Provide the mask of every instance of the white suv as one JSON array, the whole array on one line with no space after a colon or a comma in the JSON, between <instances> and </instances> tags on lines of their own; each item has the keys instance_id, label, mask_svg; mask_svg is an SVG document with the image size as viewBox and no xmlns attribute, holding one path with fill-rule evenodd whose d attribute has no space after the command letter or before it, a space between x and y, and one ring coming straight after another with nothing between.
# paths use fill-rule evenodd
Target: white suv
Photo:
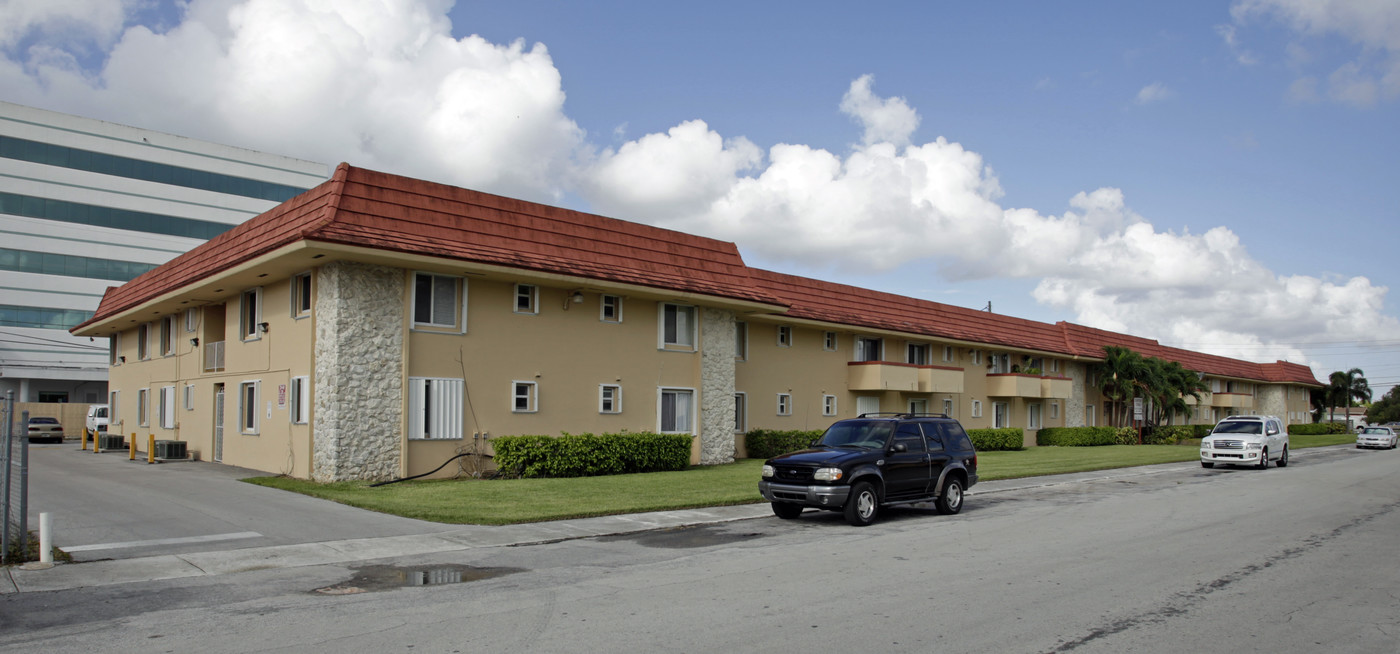
<instances>
[{"instance_id":1,"label":"white suv","mask_svg":"<svg viewBox=\"0 0 1400 654\"><path fill-rule=\"evenodd\" d=\"M1216 464L1247 465L1266 470L1270 461L1276 461L1279 467L1287 467L1289 454L1289 439L1285 425L1275 416L1239 415L1228 417L1216 424L1211 433L1202 440L1200 452L1201 464L1204 468L1212 468Z\"/></svg>"}]
</instances>

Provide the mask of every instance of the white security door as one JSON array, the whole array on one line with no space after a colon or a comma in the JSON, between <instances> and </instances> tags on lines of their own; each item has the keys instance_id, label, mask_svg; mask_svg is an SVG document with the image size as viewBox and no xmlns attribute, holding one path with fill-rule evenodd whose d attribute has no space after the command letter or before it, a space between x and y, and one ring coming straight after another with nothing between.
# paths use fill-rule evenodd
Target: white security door
<instances>
[{"instance_id":1,"label":"white security door","mask_svg":"<svg viewBox=\"0 0 1400 654\"><path fill-rule=\"evenodd\" d=\"M880 398L877 396L860 396L856 398L856 411L857 415L868 413L875 413L880 411Z\"/></svg>"},{"instance_id":2,"label":"white security door","mask_svg":"<svg viewBox=\"0 0 1400 654\"><path fill-rule=\"evenodd\" d=\"M213 455L213 461L218 462L222 462L222 454L224 427L224 391L222 385L217 385L214 400L214 422L213 427L214 441L213 446L214 450Z\"/></svg>"}]
</instances>

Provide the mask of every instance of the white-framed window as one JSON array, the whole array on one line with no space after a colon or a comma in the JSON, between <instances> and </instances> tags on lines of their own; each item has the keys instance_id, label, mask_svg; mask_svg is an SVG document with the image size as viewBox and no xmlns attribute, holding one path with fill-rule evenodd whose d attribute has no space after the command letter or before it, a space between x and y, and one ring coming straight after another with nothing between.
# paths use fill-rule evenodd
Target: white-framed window
<instances>
[{"instance_id":1,"label":"white-framed window","mask_svg":"<svg viewBox=\"0 0 1400 654\"><path fill-rule=\"evenodd\" d=\"M791 347L793 341L792 330L791 326L779 325L776 332L777 338L777 345L780 347Z\"/></svg>"},{"instance_id":2,"label":"white-framed window","mask_svg":"<svg viewBox=\"0 0 1400 654\"><path fill-rule=\"evenodd\" d=\"M109 339L109 366L116 366L121 364L120 356L119 352L120 348L120 333L114 333Z\"/></svg>"},{"instance_id":3,"label":"white-framed window","mask_svg":"<svg viewBox=\"0 0 1400 654\"><path fill-rule=\"evenodd\" d=\"M512 413L533 413L538 411L538 387L536 382L530 381L512 381Z\"/></svg>"},{"instance_id":4,"label":"white-framed window","mask_svg":"<svg viewBox=\"0 0 1400 654\"><path fill-rule=\"evenodd\" d=\"M413 327L423 327L456 329L465 332L465 321L466 293L464 279L457 277L421 272L416 272L414 276L413 301Z\"/></svg>"},{"instance_id":5,"label":"white-framed window","mask_svg":"<svg viewBox=\"0 0 1400 654\"><path fill-rule=\"evenodd\" d=\"M855 341L856 346L855 357L855 361L879 361L883 360L883 340L879 338L863 337L857 337Z\"/></svg>"},{"instance_id":6,"label":"white-framed window","mask_svg":"<svg viewBox=\"0 0 1400 654\"><path fill-rule=\"evenodd\" d=\"M305 272L293 276L290 282L291 292L291 302L290 313L293 318L302 318L310 316L312 309L312 276L310 272Z\"/></svg>"},{"instance_id":7,"label":"white-framed window","mask_svg":"<svg viewBox=\"0 0 1400 654\"><path fill-rule=\"evenodd\" d=\"M198 309L193 307L185 310L184 315L185 333L195 333L198 327Z\"/></svg>"},{"instance_id":8,"label":"white-framed window","mask_svg":"<svg viewBox=\"0 0 1400 654\"><path fill-rule=\"evenodd\" d=\"M173 429L175 425L176 391L175 386L165 386L160 389L159 405L160 427L164 429Z\"/></svg>"},{"instance_id":9,"label":"white-framed window","mask_svg":"<svg viewBox=\"0 0 1400 654\"><path fill-rule=\"evenodd\" d=\"M621 323L623 319L623 301L622 297L614 295L600 295L600 321L611 323Z\"/></svg>"},{"instance_id":10,"label":"white-framed window","mask_svg":"<svg viewBox=\"0 0 1400 654\"><path fill-rule=\"evenodd\" d=\"M983 414L982 401L978 400L972 400L970 410L971 417L976 418L981 418Z\"/></svg>"},{"instance_id":11,"label":"white-framed window","mask_svg":"<svg viewBox=\"0 0 1400 654\"><path fill-rule=\"evenodd\" d=\"M538 286L531 284L520 284L516 283L514 287L514 312L520 314L538 314L538 301L539 291Z\"/></svg>"},{"instance_id":12,"label":"white-framed window","mask_svg":"<svg viewBox=\"0 0 1400 654\"><path fill-rule=\"evenodd\" d=\"M834 395L823 395L822 401L823 411L823 416L831 417L837 415L837 397Z\"/></svg>"},{"instance_id":13,"label":"white-framed window","mask_svg":"<svg viewBox=\"0 0 1400 654\"><path fill-rule=\"evenodd\" d=\"M951 398L944 398L942 401L943 408L942 413L949 417L956 417L955 412L955 401Z\"/></svg>"},{"instance_id":14,"label":"white-framed window","mask_svg":"<svg viewBox=\"0 0 1400 654\"><path fill-rule=\"evenodd\" d=\"M994 422L993 428L1005 428L1009 427L1009 404L1002 402L993 402Z\"/></svg>"},{"instance_id":15,"label":"white-framed window","mask_svg":"<svg viewBox=\"0 0 1400 654\"><path fill-rule=\"evenodd\" d=\"M138 390L138 404L137 408L138 414L138 425L144 427L149 426L149 411L150 407L149 396L149 389L142 388Z\"/></svg>"},{"instance_id":16,"label":"white-framed window","mask_svg":"<svg viewBox=\"0 0 1400 654\"><path fill-rule=\"evenodd\" d=\"M1004 374L1010 372L1010 354L995 354L991 355L991 361L992 367L991 372L994 374Z\"/></svg>"},{"instance_id":17,"label":"white-framed window","mask_svg":"<svg viewBox=\"0 0 1400 654\"><path fill-rule=\"evenodd\" d=\"M942 358L943 362L954 362L956 358L955 350L954 346L948 345L943 346L943 356Z\"/></svg>"},{"instance_id":18,"label":"white-framed window","mask_svg":"<svg viewBox=\"0 0 1400 654\"><path fill-rule=\"evenodd\" d=\"M160 352L162 356L171 356L175 354L175 346L177 331L177 319L175 315L166 316L161 319L160 336Z\"/></svg>"},{"instance_id":19,"label":"white-framed window","mask_svg":"<svg viewBox=\"0 0 1400 654\"><path fill-rule=\"evenodd\" d=\"M1057 359L1052 359L1048 361L1048 372L1053 373L1060 373L1060 361Z\"/></svg>"},{"instance_id":20,"label":"white-framed window","mask_svg":"<svg viewBox=\"0 0 1400 654\"><path fill-rule=\"evenodd\" d=\"M1030 403L1027 407L1027 429L1037 430L1042 427L1042 405L1039 403Z\"/></svg>"},{"instance_id":21,"label":"white-framed window","mask_svg":"<svg viewBox=\"0 0 1400 654\"><path fill-rule=\"evenodd\" d=\"M601 384L599 388L599 412L606 414L614 414L622 412L622 404L621 389L620 385L612 384Z\"/></svg>"},{"instance_id":22,"label":"white-framed window","mask_svg":"<svg viewBox=\"0 0 1400 654\"><path fill-rule=\"evenodd\" d=\"M746 361L748 357L748 323L741 321L735 321L735 361Z\"/></svg>"},{"instance_id":23,"label":"white-framed window","mask_svg":"<svg viewBox=\"0 0 1400 654\"><path fill-rule=\"evenodd\" d=\"M659 303L659 333L660 349L669 349L694 351L696 342L696 307L669 303Z\"/></svg>"},{"instance_id":24,"label":"white-framed window","mask_svg":"<svg viewBox=\"0 0 1400 654\"><path fill-rule=\"evenodd\" d=\"M826 351L836 351L838 347L838 342L837 333L832 331L825 331L823 337L823 349Z\"/></svg>"},{"instance_id":25,"label":"white-framed window","mask_svg":"<svg viewBox=\"0 0 1400 654\"><path fill-rule=\"evenodd\" d=\"M108 404L109 429L112 429L119 422L118 417L119 413L120 395L120 391L116 390L109 391Z\"/></svg>"},{"instance_id":26,"label":"white-framed window","mask_svg":"<svg viewBox=\"0 0 1400 654\"><path fill-rule=\"evenodd\" d=\"M928 414L928 399L923 398L908 399L908 412L912 414Z\"/></svg>"},{"instance_id":27,"label":"white-framed window","mask_svg":"<svg viewBox=\"0 0 1400 654\"><path fill-rule=\"evenodd\" d=\"M692 421L694 390L689 388L662 388L658 392L658 433L693 433Z\"/></svg>"},{"instance_id":28,"label":"white-framed window","mask_svg":"<svg viewBox=\"0 0 1400 654\"><path fill-rule=\"evenodd\" d=\"M185 411L192 411L194 408L194 396L195 386L192 384L188 384L184 386L184 392L183 403Z\"/></svg>"},{"instance_id":29,"label":"white-framed window","mask_svg":"<svg viewBox=\"0 0 1400 654\"><path fill-rule=\"evenodd\" d=\"M258 407L260 395L260 380L251 380L241 382L239 386L239 431L243 434L255 435L259 433Z\"/></svg>"},{"instance_id":30,"label":"white-framed window","mask_svg":"<svg viewBox=\"0 0 1400 654\"><path fill-rule=\"evenodd\" d=\"M463 420L463 380L458 378L440 378L410 377L408 387L408 438L413 439L461 439Z\"/></svg>"},{"instance_id":31,"label":"white-framed window","mask_svg":"<svg viewBox=\"0 0 1400 654\"><path fill-rule=\"evenodd\" d=\"M747 402L746 393L737 391L734 395L735 406L734 415L734 424L733 429L735 433L744 433L747 431L746 426Z\"/></svg>"},{"instance_id":32,"label":"white-framed window","mask_svg":"<svg viewBox=\"0 0 1400 654\"><path fill-rule=\"evenodd\" d=\"M972 365L982 365L983 361L983 355L982 351L974 349L970 351Z\"/></svg>"},{"instance_id":33,"label":"white-framed window","mask_svg":"<svg viewBox=\"0 0 1400 654\"><path fill-rule=\"evenodd\" d=\"M150 323L141 323L137 329L137 355L139 360L145 360L150 358L149 342L151 333L151 327Z\"/></svg>"},{"instance_id":34,"label":"white-framed window","mask_svg":"<svg viewBox=\"0 0 1400 654\"><path fill-rule=\"evenodd\" d=\"M856 399L856 414L861 415L871 413L875 413L880 411L880 396L858 396Z\"/></svg>"},{"instance_id":35,"label":"white-framed window","mask_svg":"<svg viewBox=\"0 0 1400 654\"><path fill-rule=\"evenodd\" d=\"M791 415L792 407L792 399L790 394L786 393L778 393L776 397L777 401L777 415L782 416L787 416Z\"/></svg>"},{"instance_id":36,"label":"white-framed window","mask_svg":"<svg viewBox=\"0 0 1400 654\"><path fill-rule=\"evenodd\" d=\"M1059 410L1060 406L1058 402L1049 402L1049 419L1054 420L1059 420Z\"/></svg>"},{"instance_id":37,"label":"white-framed window","mask_svg":"<svg viewBox=\"0 0 1400 654\"><path fill-rule=\"evenodd\" d=\"M243 292L240 301L240 334L241 340L256 340L261 336L260 325L263 321L262 312L262 287L257 287Z\"/></svg>"},{"instance_id":38,"label":"white-framed window","mask_svg":"<svg viewBox=\"0 0 1400 654\"><path fill-rule=\"evenodd\" d=\"M295 424L305 424L309 422L310 402L310 389L309 376L297 376L290 379L290 406L289 417L291 422Z\"/></svg>"},{"instance_id":39,"label":"white-framed window","mask_svg":"<svg viewBox=\"0 0 1400 654\"><path fill-rule=\"evenodd\" d=\"M1085 426L1096 426L1096 412L1095 405L1090 404L1085 406Z\"/></svg>"},{"instance_id":40,"label":"white-framed window","mask_svg":"<svg viewBox=\"0 0 1400 654\"><path fill-rule=\"evenodd\" d=\"M910 343L906 345L906 363L917 365L925 365L929 364L929 346L926 344L920 344Z\"/></svg>"}]
</instances>

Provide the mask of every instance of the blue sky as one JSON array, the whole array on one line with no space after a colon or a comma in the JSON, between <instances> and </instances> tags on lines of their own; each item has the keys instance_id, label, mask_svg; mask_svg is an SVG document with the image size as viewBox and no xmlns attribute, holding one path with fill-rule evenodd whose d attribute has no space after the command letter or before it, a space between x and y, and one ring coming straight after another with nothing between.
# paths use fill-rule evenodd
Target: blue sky
<instances>
[{"instance_id":1,"label":"blue sky","mask_svg":"<svg viewBox=\"0 0 1400 654\"><path fill-rule=\"evenodd\" d=\"M342 161L735 240L749 264L967 306L1048 321L1069 320L1159 339L1166 343L1262 361L1285 359L1311 364L1321 380L1334 369L1362 367L1380 392L1400 380L1399 266L1394 263L1400 210L1400 3L1359 0L1240 0L1236 2L936 2L840 3L446 2L442 0L195 0L189 3L85 0L13 0L0 8L0 99L331 163Z\"/></svg>"}]
</instances>

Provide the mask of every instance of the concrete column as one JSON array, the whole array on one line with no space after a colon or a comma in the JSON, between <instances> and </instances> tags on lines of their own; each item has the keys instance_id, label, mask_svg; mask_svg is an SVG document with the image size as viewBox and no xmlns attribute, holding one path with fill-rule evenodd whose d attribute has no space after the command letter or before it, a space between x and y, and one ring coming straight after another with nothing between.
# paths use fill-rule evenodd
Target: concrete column
<instances>
[{"instance_id":1,"label":"concrete column","mask_svg":"<svg viewBox=\"0 0 1400 654\"><path fill-rule=\"evenodd\" d=\"M404 363L405 270L350 262L332 262L317 271L315 313L316 322L312 478L320 482L351 480L385 480L395 478L400 470L404 394L401 373Z\"/></svg>"},{"instance_id":2,"label":"concrete column","mask_svg":"<svg viewBox=\"0 0 1400 654\"><path fill-rule=\"evenodd\" d=\"M700 426L700 464L707 465L733 462L735 453L734 420L735 365L734 360L736 354L735 319L733 312L706 308L702 310Z\"/></svg>"}]
</instances>

